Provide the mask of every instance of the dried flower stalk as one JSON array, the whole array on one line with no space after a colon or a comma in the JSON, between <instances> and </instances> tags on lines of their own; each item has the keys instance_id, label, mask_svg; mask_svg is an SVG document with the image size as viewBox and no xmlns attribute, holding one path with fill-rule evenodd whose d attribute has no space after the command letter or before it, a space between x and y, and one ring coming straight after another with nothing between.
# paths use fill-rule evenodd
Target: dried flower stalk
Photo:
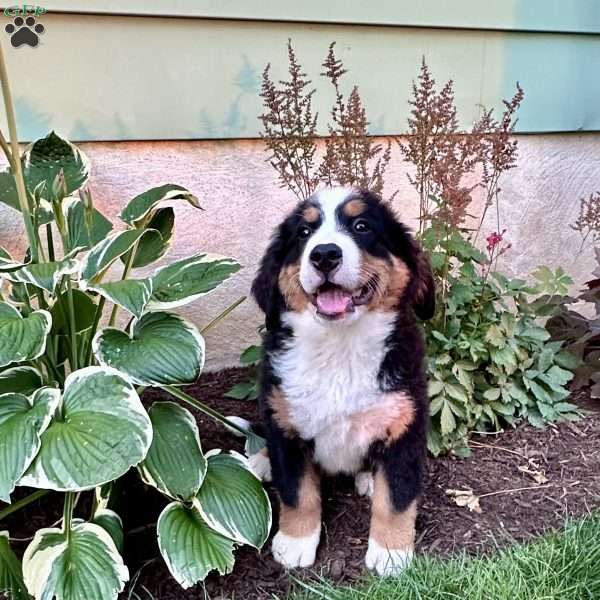
<instances>
[{"instance_id":1,"label":"dried flower stalk","mask_svg":"<svg viewBox=\"0 0 600 600\"><path fill-rule=\"evenodd\" d=\"M279 81L279 88L274 84L270 76L270 63L264 69L260 96L263 100L265 111L259 118L264 126L262 135L270 155L268 160L277 172L282 187L288 187L299 199L307 199L315 190L319 181L314 168L316 146L315 142L318 114L312 112L312 97L315 90L309 89L310 83L298 62L290 40L288 40L289 81Z\"/></svg>"}]
</instances>

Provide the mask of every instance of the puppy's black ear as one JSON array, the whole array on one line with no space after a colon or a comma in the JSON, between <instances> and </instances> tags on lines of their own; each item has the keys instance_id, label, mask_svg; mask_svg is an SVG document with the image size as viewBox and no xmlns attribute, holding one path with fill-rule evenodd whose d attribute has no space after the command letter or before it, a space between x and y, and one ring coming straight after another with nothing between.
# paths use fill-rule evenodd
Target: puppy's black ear
<instances>
[{"instance_id":1,"label":"puppy's black ear","mask_svg":"<svg viewBox=\"0 0 600 600\"><path fill-rule=\"evenodd\" d=\"M416 258L415 263L416 267L413 291L413 306L415 313L420 319L425 320L434 317L436 300L435 295L435 283L430 263L426 254L418 246L415 242L414 247L416 251Z\"/></svg>"},{"instance_id":2,"label":"puppy's black ear","mask_svg":"<svg viewBox=\"0 0 600 600\"><path fill-rule=\"evenodd\" d=\"M288 231L287 223L283 222L277 229L261 261L258 272L252 284L251 292L256 301L261 309L265 313L267 329L276 315L273 313L278 313L283 300L278 283L279 274L286 254Z\"/></svg>"}]
</instances>

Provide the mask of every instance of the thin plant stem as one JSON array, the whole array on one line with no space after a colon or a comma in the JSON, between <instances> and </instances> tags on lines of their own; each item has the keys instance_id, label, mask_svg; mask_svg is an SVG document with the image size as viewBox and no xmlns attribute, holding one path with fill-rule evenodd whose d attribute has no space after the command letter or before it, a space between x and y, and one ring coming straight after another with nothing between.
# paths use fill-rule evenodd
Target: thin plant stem
<instances>
[{"instance_id":1,"label":"thin plant stem","mask_svg":"<svg viewBox=\"0 0 600 600\"><path fill-rule=\"evenodd\" d=\"M96 310L92 326L90 330L83 362L84 366L87 366L91 364L92 350L93 339L100 321L104 308L106 299L103 295L99 301Z\"/></svg>"},{"instance_id":2,"label":"thin plant stem","mask_svg":"<svg viewBox=\"0 0 600 600\"><path fill-rule=\"evenodd\" d=\"M75 492L67 492L65 496L63 514L63 531L66 535L67 543L70 539L71 535L71 527L74 507L75 507Z\"/></svg>"},{"instance_id":3,"label":"thin plant stem","mask_svg":"<svg viewBox=\"0 0 600 600\"><path fill-rule=\"evenodd\" d=\"M52 228L50 222L46 226L46 235L47 239L48 255L49 261L53 262L55 259L55 255L53 237Z\"/></svg>"},{"instance_id":4,"label":"thin plant stem","mask_svg":"<svg viewBox=\"0 0 600 600\"><path fill-rule=\"evenodd\" d=\"M228 419L223 415L202 402L196 399L174 386L159 386L159 387L175 397L183 401L218 421L227 427L233 429L246 436L247 436L249 432Z\"/></svg>"},{"instance_id":5,"label":"thin plant stem","mask_svg":"<svg viewBox=\"0 0 600 600\"><path fill-rule=\"evenodd\" d=\"M14 502L4 509L0 511L0 521L17 511L34 502L40 498L50 493L50 490L37 490L37 491L15 502Z\"/></svg>"},{"instance_id":6,"label":"thin plant stem","mask_svg":"<svg viewBox=\"0 0 600 600\"><path fill-rule=\"evenodd\" d=\"M0 130L0 146L6 157L12 170L14 171L14 160L8 143L5 137Z\"/></svg>"},{"instance_id":7,"label":"thin plant stem","mask_svg":"<svg viewBox=\"0 0 600 600\"><path fill-rule=\"evenodd\" d=\"M28 200L22 169L16 125L16 121L4 55L1 43L0 46L0 84L3 96L8 126L13 159L14 175L19 203L25 225L27 235L33 262L38 262L38 247L35 232L31 218L31 212Z\"/></svg>"},{"instance_id":8,"label":"thin plant stem","mask_svg":"<svg viewBox=\"0 0 600 600\"><path fill-rule=\"evenodd\" d=\"M215 326L232 312L248 298L246 296L242 296L236 301L228 307L216 317L208 323L205 327L201 329L200 333L203 335Z\"/></svg>"},{"instance_id":9,"label":"thin plant stem","mask_svg":"<svg viewBox=\"0 0 600 600\"><path fill-rule=\"evenodd\" d=\"M74 306L72 284L69 276L67 276L67 296L69 315L69 326L71 341L72 370L78 370L78 360L77 343L76 326Z\"/></svg>"}]
</instances>

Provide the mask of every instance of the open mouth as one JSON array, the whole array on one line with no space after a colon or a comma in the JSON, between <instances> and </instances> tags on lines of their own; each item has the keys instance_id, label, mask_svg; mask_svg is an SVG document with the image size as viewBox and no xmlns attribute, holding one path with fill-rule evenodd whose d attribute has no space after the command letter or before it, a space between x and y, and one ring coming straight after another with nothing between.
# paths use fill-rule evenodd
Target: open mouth
<instances>
[{"instance_id":1,"label":"open mouth","mask_svg":"<svg viewBox=\"0 0 600 600\"><path fill-rule=\"evenodd\" d=\"M367 303L372 299L376 285L376 281L372 279L365 283L362 287L355 291L351 291L330 282L326 282L317 289L316 293L312 295L311 299L316 308L319 315L332 320L339 319L350 313L354 312L356 307Z\"/></svg>"}]
</instances>

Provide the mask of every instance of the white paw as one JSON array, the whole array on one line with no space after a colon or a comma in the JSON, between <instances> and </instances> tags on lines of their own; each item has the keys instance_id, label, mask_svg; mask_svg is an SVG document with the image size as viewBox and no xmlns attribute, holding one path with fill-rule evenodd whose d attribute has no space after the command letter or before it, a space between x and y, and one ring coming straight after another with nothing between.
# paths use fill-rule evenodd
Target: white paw
<instances>
[{"instance_id":1,"label":"white paw","mask_svg":"<svg viewBox=\"0 0 600 600\"><path fill-rule=\"evenodd\" d=\"M412 549L403 549L389 550L370 538L366 555L365 560L366 565L369 570L374 570L379 576L396 576L401 574L409 565L413 557L413 553Z\"/></svg>"},{"instance_id":2,"label":"white paw","mask_svg":"<svg viewBox=\"0 0 600 600\"><path fill-rule=\"evenodd\" d=\"M314 533L306 537L295 537L289 536L280 531L274 536L272 543L272 551L274 559L286 568L290 569L300 567L308 567L314 564L318 545L320 538L320 526Z\"/></svg>"},{"instance_id":3,"label":"white paw","mask_svg":"<svg viewBox=\"0 0 600 600\"><path fill-rule=\"evenodd\" d=\"M363 471L358 473L355 478L355 488L357 493L362 496L372 497L374 489L374 478L372 473L367 471Z\"/></svg>"},{"instance_id":4,"label":"white paw","mask_svg":"<svg viewBox=\"0 0 600 600\"><path fill-rule=\"evenodd\" d=\"M272 480L271 465L270 460L267 454L262 451L252 455L248 459L248 463L250 468L257 478L258 478L262 481L270 482Z\"/></svg>"}]
</instances>

